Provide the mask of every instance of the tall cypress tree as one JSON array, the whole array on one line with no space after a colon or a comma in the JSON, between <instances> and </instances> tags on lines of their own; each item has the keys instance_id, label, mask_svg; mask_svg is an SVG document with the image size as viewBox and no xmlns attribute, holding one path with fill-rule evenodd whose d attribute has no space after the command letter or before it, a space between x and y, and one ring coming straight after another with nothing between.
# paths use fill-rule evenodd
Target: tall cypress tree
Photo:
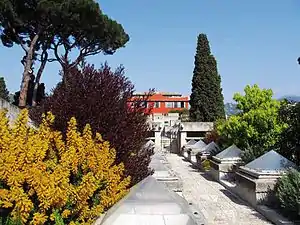
<instances>
[{"instance_id":1,"label":"tall cypress tree","mask_svg":"<svg viewBox=\"0 0 300 225\"><path fill-rule=\"evenodd\" d=\"M5 81L3 77L0 77L0 97L6 100L7 101L9 101L9 91L7 89Z\"/></svg>"},{"instance_id":2,"label":"tall cypress tree","mask_svg":"<svg viewBox=\"0 0 300 225\"><path fill-rule=\"evenodd\" d=\"M221 82L221 78L218 72L217 67L217 63L214 57L211 53L210 49L209 42L205 34L199 34L198 39L194 65L195 65L192 82L192 92L190 98L190 118L192 121L207 122L213 122L220 118L225 118L224 103L224 99L222 93Z\"/></svg>"}]
</instances>

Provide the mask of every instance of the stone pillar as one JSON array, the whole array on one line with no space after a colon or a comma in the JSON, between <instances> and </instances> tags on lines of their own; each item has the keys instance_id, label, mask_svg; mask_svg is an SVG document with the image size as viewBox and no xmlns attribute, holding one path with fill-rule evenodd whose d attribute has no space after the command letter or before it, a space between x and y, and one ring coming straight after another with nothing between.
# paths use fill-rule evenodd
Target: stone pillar
<instances>
[{"instance_id":1,"label":"stone pillar","mask_svg":"<svg viewBox=\"0 0 300 225\"><path fill-rule=\"evenodd\" d=\"M182 148L187 142L186 141L187 133L185 131L181 131L180 134L180 148Z\"/></svg>"},{"instance_id":2,"label":"stone pillar","mask_svg":"<svg viewBox=\"0 0 300 225\"><path fill-rule=\"evenodd\" d=\"M155 145L157 146L161 146L161 131L157 131L159 130L155 131Z\"/></svg>"}]
</instances>

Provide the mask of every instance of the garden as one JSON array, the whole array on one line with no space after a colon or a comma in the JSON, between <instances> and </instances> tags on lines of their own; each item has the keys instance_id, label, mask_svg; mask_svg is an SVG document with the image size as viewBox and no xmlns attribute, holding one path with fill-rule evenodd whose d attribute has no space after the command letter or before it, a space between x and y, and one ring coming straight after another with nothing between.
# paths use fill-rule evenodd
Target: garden
<instances>
[{"instance_id":1,"label":"garden","mask_svg":"<svg viewBox=\"0 0 300 225\"><path fill-rule=\"evenodd\" d=\"M135 90L133 83L127 77L123 65L113 69L105 62L98 68L88 62L88 56L109 55L117 54L118 49L124 48L130 39L123 26L103 13L98 3L93 0L57 0L53 1L35 0L12 1L2 0L0 4L0 35L3 46L9 48L18 48L23 53L20 59L23 71L20 80L20 90L10 96L3 78L0 79L0 98L13 103L21 112L12 124L7 111L0 111L0 224L12 225L19 224L47 225L80 224L92 224L113 205L126 195L130 188L154 172L149 167L153 149L143 147L149 132L148 116L152 109L146 111L143 105L148 96L136 100L131 106L128 102ZM300 163L300 103L274 99L272 89L262 89L257 85L247 85L244 90L244 95L238 93L232 98L236 103L237 113L225 119L224 102L221 85L221 77L218 72L216 60L211 53L206 34L199 34L198 40L189 111L181 111L180 118L185 121L189 119L194 122L214 122L215 129L206 136L206 143L215 142L222 150L234 145L242 151L241 157L245 165L273 150L299 167ZM266 204L294 221L300 221L300 172L294 168L279 177L273 191L266 197ZM45 93L46 84L40 81L45 74L46 65L56 63L60 69L61 80L49 93ZM206 159L201 165L205 171L211 169L210 160Z\"/></svg>"}]
</instances>

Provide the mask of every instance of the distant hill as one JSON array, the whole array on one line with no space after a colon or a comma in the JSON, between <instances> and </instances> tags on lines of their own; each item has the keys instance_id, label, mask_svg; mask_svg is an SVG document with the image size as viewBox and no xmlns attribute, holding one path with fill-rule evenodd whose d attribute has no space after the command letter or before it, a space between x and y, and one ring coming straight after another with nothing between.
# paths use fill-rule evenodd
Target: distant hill
<instances>
[{"instance_id":1,"label":"distant hill","mask_svg":"<svg viewBox=\"0 0 300 225\"><path fill-rule=\"evenodd\" d=\"M224 107L225 107L225 114L228 116L234 115L238 113L239 111L236 107L237 104L235 103L226 103ZM296 102L300 102L300 96L292 95L286 95L288 96L283 96L279 98L278 99L278 100L282 100L287 99L289 101Z\"/></svg>"},{"instance_id":2,"label":"distant hill","mask_svg":"<svg viewBox=\"0 0 300 225\"><path fill-rule=\"evenodd\" d=\"M300 102L300 96L292 95L289 95L281 97L277 100L281 100L286 99L290 101L296 102Z\"/></svg>"},{"instance_id":3,"label":"distant hill","mask_svg":"<svg viewBox=\"0 0 300 225\"><path fill-rule=\"evenodd\" d=\"M224 107L225 107L225 114L228 116L234 115L238 113L240 111L236 108L236 104L234 103L226 103Z\"/></svg>"}]
</instances>

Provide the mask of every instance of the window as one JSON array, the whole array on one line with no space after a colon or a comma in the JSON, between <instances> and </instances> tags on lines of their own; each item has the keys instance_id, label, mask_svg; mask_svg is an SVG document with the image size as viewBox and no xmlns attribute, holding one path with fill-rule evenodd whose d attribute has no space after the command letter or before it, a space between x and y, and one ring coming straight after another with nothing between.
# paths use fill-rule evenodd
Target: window
<instances>
[{"instance_id":1,"label":"window","mask_svg":"<svg viewBox=\"0 0 300 225\"><path fill-rule=\"evenodd\" d=\"M181 108L185 108L185 102L182 101L181 104Z\"/></svg>"},{"instance_id":2,"label":"window","mask_svg":"<svg viewBox=\"0 0 300 225\"><path fill-rule=\"evenodd\" d=\"M205 137L206 136L206 132L204 131L190 131L188 132L187 133L187 137Z\"/></svg>"},{"instance_id":3,"label":"window","mask_svg":"<svg viewBox=\"0 0 300 225\"><path fill-rule=\"evenodd\" d=\"M173 102L165 102L165 107L168 108L173 108Z\"/></svg>"},{"instance_id":4,"label":"window","mask_svg":"<svg viewBox=\"0 0 300 225\"><path fill-rule=\"evenodd\" d=\"M174 108L180 108L180 102L174 102L173 105L174 103Z\"/></svg>"},{"instance_id":5,"label":"window","mask_svg":"<svg viewBox=\"0 0 300 225\"><path fill-rule=\"evenodd\" d=\"M153 131L148 131L147 137L155 137L155 132Z\"/></svg>"},{"instance_id":6,"label":"window","mask_svg":"<svg viewBox=\"0 0 300 225\"><path fill-rule=\"evenodd\" d=\"M142 107L147 108L147 104L148 105L146 101L145 100L142 104Z\"/></svg>"},{"instance_id":7,"label":"window","mask_svg":"<svg viewBox=\"0 0 300 225\"><path fill-rule=\"evenodd\" d=\"M154 108L160 108L160 102L154 102Z\"/></svg>"}]
</instances>

